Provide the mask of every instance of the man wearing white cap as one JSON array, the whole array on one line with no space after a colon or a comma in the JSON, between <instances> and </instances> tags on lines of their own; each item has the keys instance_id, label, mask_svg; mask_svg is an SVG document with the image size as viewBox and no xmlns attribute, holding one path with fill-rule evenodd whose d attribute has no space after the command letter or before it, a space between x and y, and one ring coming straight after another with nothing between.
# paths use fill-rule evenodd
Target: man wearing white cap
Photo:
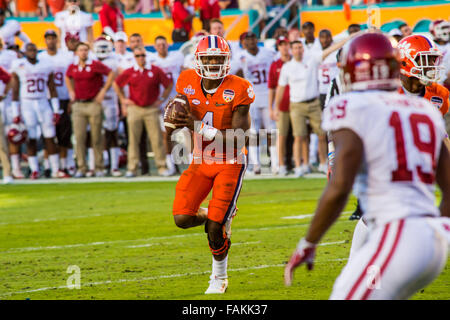
<instances>
[{"instance_id":1,"label":"man wearing white cap","mask_svg":"<svg viewBox=\"0 0 450 320\"><path fill-rule=\"evenodd\" d=\"M115 55L116 53L118 59L119 73L124 70L129 68L133 65L135 61L133 53L129 51L127 51L127 47L128 37L126 33L122 31L120 31L115 33L114 38L114 43Z\"/></svg>"}]
</instances>

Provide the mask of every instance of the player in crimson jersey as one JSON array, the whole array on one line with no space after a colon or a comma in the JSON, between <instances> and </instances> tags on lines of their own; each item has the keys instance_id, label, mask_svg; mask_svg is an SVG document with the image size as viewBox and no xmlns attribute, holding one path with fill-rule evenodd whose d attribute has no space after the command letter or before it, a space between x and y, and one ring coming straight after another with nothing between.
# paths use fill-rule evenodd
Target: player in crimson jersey
<instances>
[{"instance_id":1,"label":"player in crimson jersey","mask_svg":"<svg viewBox=\"0 0 450 320\"><path fill-rule=\"evenodd\" d=\"M323 128L332 132L336 150L334 173L323 193L306 236L300 242L285 269L285 284L291 285L294 270L302 263L306 263L309 269L313 268L316 246L325 233L336 220L345 206L352 188L360 199L369 235L358 249L354 251L335 283L330 299L384 300L406 299L433 281L445 267L450 236L450 154L444 143L446 132L441 114L427 100L420 97L410 97L396 93L399 83L399 63L396 52L388 38L379 33L367 33L354 39L343 53L340 62L344 94L334 97L324 111ZM442 199L439 209L435 204L435 182L442 190Z\"/></svg>"},{"instance_id":2,"label":"player in crimson jersey","mask_svg":"<svg viewBox=\"0 0 450 320\"><path fill-rule=\"evenodd\" d=\"M236 135L231 137L224 131L229 130L235 134L246 131L250 128L249 110L254 98L253 86L246 80L230 74L230 48L223 38L213 35L204 37L197 46L195 54L195 70L189 69L181 73L176 84L176 91L188 98L191 110L186 117L179 114L177 127L187 127L194 132L194 160L186 171L181 176L176 187L176 194L173 206L174 223L181 228L189 228L204 224L213 258L212 263L212 271L209 287L205 293L224 293L228 287L227 272L228 251L230 247L231 221L236 211L236 205L246 168L245 139L239 139ZM213 192L208 208L199 208L201 204L212 190Z\"/></svg>"}]
</instances>

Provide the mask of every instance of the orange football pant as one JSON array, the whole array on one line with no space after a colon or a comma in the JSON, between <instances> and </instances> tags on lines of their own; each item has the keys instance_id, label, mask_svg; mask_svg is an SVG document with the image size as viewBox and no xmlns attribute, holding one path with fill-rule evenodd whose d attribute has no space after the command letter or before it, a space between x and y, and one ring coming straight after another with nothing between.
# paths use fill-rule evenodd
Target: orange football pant
<instances>
[{"instance_id":1,"label":"orange football pant","mask_svg":"<svg viewBox=\"0 0 450 320\"><path fill-rule=\"evenodd\" d=\"M235 210L237 201L242 185L243 177L245 173L246 164L231 164L227 163L221 164L196 164L192 163L182 174L176 186L176 193L173 208L173 215L187 215L196 216L201 204L212 190L212 198L209 202L208 209L208 219L223 225Z\"/></svg>"}]
</instances>

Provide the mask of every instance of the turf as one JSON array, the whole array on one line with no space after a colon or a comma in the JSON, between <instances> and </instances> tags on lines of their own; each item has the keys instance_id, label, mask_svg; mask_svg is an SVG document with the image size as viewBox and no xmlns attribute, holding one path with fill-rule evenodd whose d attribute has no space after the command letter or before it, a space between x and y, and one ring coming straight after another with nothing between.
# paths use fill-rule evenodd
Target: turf
<instances>
[{"instance_id":1,"label":"turf","mask_svg":"<svg viewBox=\"0 0 450 320\"><path fill-rule=\"evenodd\" d=\"M328 299L335 279L345 264L349 252L353 230L356 222L348 220L348 213L343 215L327 234L317 253L315 270L308 273L303 267L296 272L294 284L287 289L282 282L283 267L300 237L305 234L310 218L295 220L281 217L313 213L325 183L324 179L245 180L238 204L239 212L233 223L232 245L229 258L229 288L224 296L206 296L202 293L207 288L211 266L211 257L203 227L185 230L179 229L174 225L171 210L174 194L175 182L98 183L0 186L0 299L228 299ZM448 264L441 275L422 292L416 294L413 299L450 299L450 272ZM66 270L73 265L79 266L81 273L81 289L67 289L67 280L71 275ZM353 211L355 201L351 198L345 210Z\"/></svg>"}]
</instances>

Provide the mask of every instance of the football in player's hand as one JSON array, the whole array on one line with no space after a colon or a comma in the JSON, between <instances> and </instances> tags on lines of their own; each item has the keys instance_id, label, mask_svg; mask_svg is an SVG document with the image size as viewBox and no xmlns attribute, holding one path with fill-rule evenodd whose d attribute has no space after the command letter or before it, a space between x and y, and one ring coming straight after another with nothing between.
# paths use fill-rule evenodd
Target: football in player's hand
<instances>
[{"instance_id":1,"label":"football in player's hand","mask_svg":"<svg viewBox=\"0 0 450 320\"><path fill-rule=\"evenodd\" d=\"M181 94L177 94L174 98L169 101L165 108L164 115L164 124L166 131L170 136L173 130L177 128L177 117L187 115L190 109L189 102L186 96Z\"/></svg>"}]
</instances>

